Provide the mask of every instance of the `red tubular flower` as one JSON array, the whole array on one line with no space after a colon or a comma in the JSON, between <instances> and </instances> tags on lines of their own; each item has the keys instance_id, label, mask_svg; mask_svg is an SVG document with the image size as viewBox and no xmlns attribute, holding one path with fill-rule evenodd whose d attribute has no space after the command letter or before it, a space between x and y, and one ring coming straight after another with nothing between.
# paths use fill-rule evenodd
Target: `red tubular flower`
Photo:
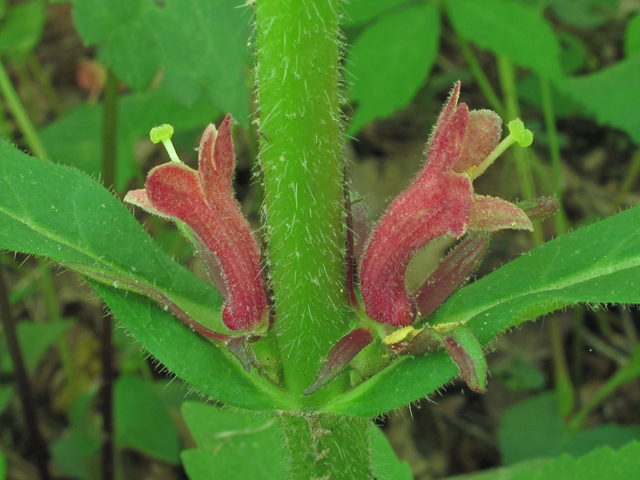
<instances>
[{"instance_id":1,"label":"red tubular flower","mask_svg":"<svg viewBox=\"0 0 640 480\"><path fill-rule=\"evenodd\" d=\"M487 166L485 160L497 147L501 136L501 120L496 113L488 110L470 111L466 104L457 105L460 89L459 81L454 88L436 124L428 149L425 165L412 184L388 209L373 232L364 255L360 271L361 291L367 314L373 320L399 327L411 325L415 321L417 310L415 301L406 291L404 281L406 268L413 255L433 240L446 234L459 238L469 230L494 231L509 228L533 230L531 221L520 208L502 199L475 195L472 182Z\"/></svg>"},{"instance_id":2,"label":"red tubular flower","mask_svg":"<svg viewBox=\"0 0 640 480\"><path fill-rule=\"evenodd\" d=\"M215 260L209 266L213 279L218 275L223 283L220 289L226 302L223 311L223 321L229 329L256 331L263 329L268 323L267 302L261 275L260 250L248 223L242 214L232 192L232 179L235 163L235 157L231 133L231 116L227 115L218 132L212 124L204 131L198 151L199 165L198 171L192 169L181 162L175 161L156 167L149 173L144 190L137 190L128 193L124 200L156 214L180 220L189 226L196 236L196 243L206 247Z\"/></svg>"}]
</instances>

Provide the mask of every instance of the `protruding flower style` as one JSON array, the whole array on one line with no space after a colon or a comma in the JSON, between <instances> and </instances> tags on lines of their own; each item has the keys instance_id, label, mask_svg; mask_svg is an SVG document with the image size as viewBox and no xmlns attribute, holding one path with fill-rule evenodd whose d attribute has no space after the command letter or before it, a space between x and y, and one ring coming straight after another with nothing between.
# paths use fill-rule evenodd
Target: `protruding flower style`
<instances>
[{"instance_id":1,"label":"protruding flower style","mask_svg":"<svg viewBox=\"0 0 640 480\"><path fill-rule=\"evenodd\" d=\"M174 130L169 126L163 126L153 130L151 135L154 142L163 141L173 161L155 168L149 173L144 190L131 191L125 196L125 201L141 207L152 213L184 222L197 247L203 250L203 258L213 280L218 286L226 302L223 311L223 321L229 329L261 332L268 327L267 301L261 275L260 249L233 195L232 188L232 179L235 163L235 156L231 133L231 116L227 115L218 132L212 124L204 130L198 151L199 167L197 171L180 162L169 139Z\"/></svg>"},{"instance_id":2,"label":"protruding flower style","mask_svg":"<svg viewBox=\"0 0 640 480\"><path fill-rule=\"evenodd\" d=\"M458 239L469 230L494 231L508 228L533 230L532 223L520 208L502 199L475 195L472 183L507 147L516 141L526 143L528 134L521 128L498 145L501 135L501 120L496 113L488 110L470 111L465 103L457 105L461 86L457 83L438 120L429 145L425 165L411 186L389 208L374 231L365 252L360 271L361 292L367 315L375 321L399 327L411 325L417 317L416 301L406 292L404 281L407 265L414 254L433 240L448 233Z\"/></svg>"}]
</instances>

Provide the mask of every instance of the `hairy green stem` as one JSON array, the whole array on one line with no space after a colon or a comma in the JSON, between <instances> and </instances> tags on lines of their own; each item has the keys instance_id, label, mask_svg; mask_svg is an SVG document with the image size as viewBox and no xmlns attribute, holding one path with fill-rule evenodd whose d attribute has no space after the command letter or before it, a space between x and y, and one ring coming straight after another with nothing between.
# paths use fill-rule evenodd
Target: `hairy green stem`
<instances>
[{"instance_id":1,"label":"hairy green stem","mask_svg":"<svg viewBox=\"0 0 640 480\"><path fill-rule=\"evenodd\" d=\"M338 0L318 1L263 0L257 2L256 20L258 56L259 127L261 135L261 163L265 193L265 211L268 258L275 305L277 336L282 357L285 388L304 406L312 408L346 388L346 381L336 381L310 397L301 397L317 375L321 360L346 330L348 318L346 307L344 245L343 166L340 153L341 141L339 100L340 50L338 24Z\"/></svg>"},{"instance_id":2,"label":"hairy green stem","mask_svg":"<svg viewBox=\"0 0 640 480\"><path fill-rule=\"evenodd\" d=\"M339 0L257 0L256 21L257 38L260 154L265 193L265 231L267 240L269 269L276 319L274 326L282 363L284 386L296 401L299 412L285 412L281 415L287 447L284 453L293 479L302 480L327 478L336 479L362 480L371 478L366 421L350 417L340 417L317 413L312 410L348 388L346 374L306 398L302 393L310 386L330 348L347 332L350 318L345 283L345 218L339 99L340 69Z\"/></svg>"},{"instance_id":3,"label":"hairy green stem","mask_svg":"<svg viewBox=\"0 0 640 480\"><path fill-rule=\"evenodd\" d=\"M0 90L6 101L8 107L24 136L25 142L34 156L45 159L49 158L43 145L38 136L32 123L23 106L17 93L14 88L2 62L0 62Z\"/></svg>"},{"instance_id":4,"label":"hairy green stem","mask_svg":"<svg viewBox=\"0 0 640 480\"><path fill-rule=\"evenodd\" d=\"M285 439L285 458L290 467L291 479L318 480L324 479L339 480L367 479L372 477L370 469L369 435L368 430L370 424L369 420L324 413L296 414L280 415Z\"/></svg>"}]
</instances>

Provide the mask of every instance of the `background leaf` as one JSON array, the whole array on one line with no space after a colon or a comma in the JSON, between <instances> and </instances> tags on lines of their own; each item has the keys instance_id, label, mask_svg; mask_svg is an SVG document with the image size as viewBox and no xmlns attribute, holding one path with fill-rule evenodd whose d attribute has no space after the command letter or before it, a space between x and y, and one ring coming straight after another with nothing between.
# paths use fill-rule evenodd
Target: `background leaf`
<instances>
[{"instance_id":1,"label":"background leaf","mask_svg":"<svg viewBox=\"0 0 640 480\"><path fill-rule=\"evenodd\" d=\"M353 0L344 4L345 16L343 22L347 26L351 25L362 24L403 3L408 3L408 0Z\"/></svg>"},{"instance_id":2,"label":"background leaf","mask_svg":"<svg viewBox=\"0 0 640 480\"><path fill-rule=\"evenodd\" d=\"M143 179L134 151L136 141L143 138L149 142L149 131L158 124L169 123L179 132L197 128L204 130L205 126L220 116L220 112L212 103L208 97L204 96L192 106L186 106L179 103L170 95L166 88L160 88L149 92L123 96L120 100L118 114L116 189L120 191L125 190L131 178L137 175L141 183ZM97 176L101 171L102 145L102 105L82 105L71 110L39 131L39 135L53 161L59 161L76 167L91 175Z\"/></svg>"},{"instance_id":3,"label":"background leaf","mask_svg":"<svg viewBox=\"0 0 640 480\"><path fill-rule=\"evenodd\" d=\"M14 392L12 387L6 386L8 387L0 386L0 414L2 414L9 404L12 398Z\"/></svg>"},{"instance_id":4,"label":"background leaf","mask_svg":"<svg viewBox=\"0 0 640 480\"><path fill-rule=\"evenodd\" d=\"M76 27L87 44L98 46L100 59L111 67L119 78L135 91L147 89L157 73L162 69L166 86L175 98L184 103L194 103L202 91L206 92L221 111L230 112L243 127L248 127L249 103L246 74L249 61L248 48L250 13L245 9L236 8L243 3L235 0L191 0L154 2L138 0L74 0L74 18Z\"/></svg>"},{"instance_id":5,"label":"background leaf","mask_svg":"<svg viewBox=\"0 0 640 480\"><path fill-rule=\"evenodd\" d=\"M288 477L288 472L281 451L282 435L278 420L272 417L249 415L236 411L189 402L183 404L182 413L191 433L199 448L183 451L181 455L186 470L191 480L208 480L214 478L222 478L230 480L245 480L249 478L256 478L267 480L280 480Z\"/></svg>"},{"instance_id":6,"label":"background leaf","mask_svg":"<svg viewBox=\"0 0 640 480\"><path fill-rule=\"evenodd\" d=\"M406 462L399 459L392 448L381 428L372 423L370 430L372 437L371 447L372 460L374 471L374 478L380 479L399 480L411 480L414 478L411 471L410 465Z\"/></svg>"},{"instance_id":7,"label":"background leaf","mask_svg":"<svg viewBox=\"0 0 640 480\"><path fill-rule=\"evenodd\" d=\"M231 480L244 480L251 478L280 480L288 477L288 471L283 459L281 447L274 448L275 445L281 445L283 436L280 423L273 417L249 415L245 413L192 402L184 402L182 412L191 433L199 448L183 451L181 456L190 480L207 480L213 478L223 478ZM371 450L375 478L395 480L409 480L413 478L409 465L399 460L395 454L382 430L372 422L370 429L372 437Z\"/></svg>"},{"instance_id":8,"label":"background leaf","mask_svg":"<svg viewBox=\"0 0 640 480\"><path fill-rule=\"evenodd\" d=\"M33 50L40 40L44 26L46 17L45 10L45 2L40 0L33 0L33 1L11 6L8 10L7 14L0 27L0 53L4 55L8 55L15 60L20 60Z\"/></svg>"},{"instance_id":9,"label":"background leaf","mask_svg":"<svg viewBox=\"0 0 640 480\"><path fill-rule=\"evenodd\" d=\"M130 448L171 464L177 464L179 460L179 441L176 427L164 404L150 383L130 375L122 375L116 381L114 387L114 408L116 440L117 445Z\"/></svg>"},{"instance_id":10,"label":"background leaf","mask_svg":"<svg viewBox=\"0 0 640 480\"><path fill-rule=\"evenodd\" d=\"M448 0L446 4L448 14L458 35L482 48L491 50L494 54L507 56L517 64L525 68L529 68L542 77L558 82L562 80L562 70L560 64L560 47L551 27L541 16L536 9L522 3L506 0L484 0L480 2L472 0Z\"/></svg>"},{"instance_id":11,"label":"background leaf","mask_svg":"<svg viewBox=\"0 0 640 480\"><path fill-rule=\"evenodd\" d=\"M587 75L568 79L566 83L566 91L576 100L581 102L586 110L593 113L599 123L622 129L638 144L640 144L640 97L637 93L637 87L640 83L640 55L635 55L600 71Z\"/></svg>"},{"instance_id":12,"label":"background leaf","mask_svg":"<svg viewBox=\"0 0 640 480\"><path fill-rule=\"evenodd\" d=\"M578 432L570 431L559 412L555 393L548 392L531 398L512 406L504 412L498 431L498 437L502 459L505 465L510 465L530 459L541 457L558 456L563 453L578 456L584 455L596 448L607 445L612 448L620 448L632 440L640 440L640 428L613 424L609 424Z\"/></svg>"},{"instance_id":13,"label":"background leaf","mask_svg":"<svg viewBox=\"0 0 640 480\"><path fill-rule=\"evenodd\" d=\"M432 324L459 322L466 323L482 344L486 344L503 330L557 309L580 302L636 304L640 302L640 205L619 214L551 241L527 253L492 273L456 292L428 321ZM404 357L326 406L327 411L362 416L379 415L428 395L444 385L458 372L446 352L412 358Z\"/></svg>"},{"instance_id":14,"label":"background leaf","mask_svg":"<svg viewBox=\"0 0 640 480\"><path fill-rule=\"evenodd\" d=\"M637 460L640 453L640 443L633 441L614 452L610 447L603 447L593 451L582 457L574 458L567 454L555 459L547 458L524 462L507 467L456 477L457 480L543 480L594 480L626 478L635 478L637 471Z\"/></svg>"},{"instance_id":15,"label":"background leaf","mask_svg":"<svg viewBox=\"0 0 640 480\"><path fill-rule=\"evenodd\" d=\"M629 57L635 55L640 54L640 14L636 14L635 16L631 18L627 24L624 41L624 46L625 56Z\"/></svg>"},{"instance_id":16,"label":"background leaf","mask_svg":"<svg viewBox=\"0 0 640 480\"><path fill-rule=\"evenodd\" d=\"M42 358L50 346L60 339L73 323L72 321L66 321L42 323L24 322L18 323L16 328L19 342L27 370L30 374L34 373ZM0 340L0 369L9 372L13 372L13 364L6 345L6 338L4 335Z\"/></svg>"},{"instance_id":17,"label":"background leaf","mask_svg":"<svg viewBox=\"0 0 640 480\"><path fill-rule=\"evenodd\" d=\"M425 5L405 9L398 13L385 17L363 32L348 52L347 61L347 80L353 82L349 92L350 100L359 104L348 131L350 135L357 133L366 123L376 118L383 118L408 104L425 80L436 58L440 33L440 20L438 8L434 5Z\"/></svg>"},{"instance_id":18,"label":"background leaf","mask_svg":"<svg viewBox=\"0 0 640 480\"><path fill-rule=\"evenodd\" d=\"M94 410L94 401L98 388L97 383L93 383L90 388L82 393L75 401L69 414L69 426L61 437L56 440L51 447L51 452L56 465L70 476L84 480L90 480L97 475L100 467L100 452L103 442L102 419Z\"/></svg>"}]
</instances>

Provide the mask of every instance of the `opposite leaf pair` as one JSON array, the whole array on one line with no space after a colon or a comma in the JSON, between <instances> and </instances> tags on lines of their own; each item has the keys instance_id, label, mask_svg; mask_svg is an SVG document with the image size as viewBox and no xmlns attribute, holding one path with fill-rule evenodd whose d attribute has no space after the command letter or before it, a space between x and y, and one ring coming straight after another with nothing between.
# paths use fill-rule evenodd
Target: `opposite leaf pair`
<instances>
[{"instance_id":1,"label":"opposite leaf pair","mask_svg":"<svg viewBox=\"0 0 640 480\"><path fill-rule=\"evenodd\" d=\"M488 246L491 233L508 228L532 230L531 217L547 216L555 210L555 201L542 199L527 205L528 212L504 200L474 194L472 183L506 148L516 141L525 146L531 143L532 137L519 120L509 123L510 135L500 143L502 122L496 113L486 110L470 112L466 104L457 105L460 89L458 82L436 124L427 152L425 165L412 184L389 208L371 235L363 234L365 222L347 198L348 222L348 254L347 291L360 325L337 343L329 353L316 379L305 394L311 394L336 377L352 359L377 337L391 354L419 354L444 346L459 366L464 377L472 388L483 391L486 368L480 346L464 325L454 325L436 330L429 327L413 328L414 322L431 314L466 280L479 264ZM211 338L225 343L247 369L257 362L247 345L269 329L269 311L261 272L260 249L233 195L231 184L235 160L231 132L231 117L227 115L218 132L212 124L207 127L200 142L198 172L180 162L168 139L173 131L167 125L152 131L152 139L165 143L173 162L156 167L150 172L144 190L130 191L125 200L150 212L174 220L197 247L213 281L224 297L223 321L228 328L238 332L238 336L202 331ZM471 232L447 257L416 292L408 293L404 285L405 270L414 254L436 238L447 235L459 238ZM354 263L358 265L363 311L354 283ZM198 322L183 316L178 317L192 327Z\"/></svg>"}]
</instances>

